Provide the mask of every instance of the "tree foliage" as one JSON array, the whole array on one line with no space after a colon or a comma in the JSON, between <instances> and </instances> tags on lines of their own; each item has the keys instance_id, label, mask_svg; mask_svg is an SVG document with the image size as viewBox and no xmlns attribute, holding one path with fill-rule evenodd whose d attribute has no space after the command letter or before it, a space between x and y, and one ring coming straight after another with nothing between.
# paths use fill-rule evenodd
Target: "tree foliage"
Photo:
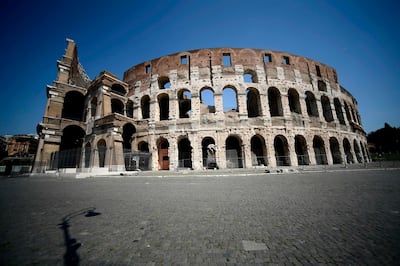
<instances>
[{"instance_id":1,"label":"tree foliage","mask_svg":"<svg viewBox=\"0 0 400 266\"><path fill-rule=\"evenodd\" d=\"M375 150L371 150L371 152L382 153L399 153L400 151L400 128L392 127L387 123L385 123L383 128L379 129L368 134L367 138L369 143L373 144L375 146Z\"/></svg>"}]
</instances>

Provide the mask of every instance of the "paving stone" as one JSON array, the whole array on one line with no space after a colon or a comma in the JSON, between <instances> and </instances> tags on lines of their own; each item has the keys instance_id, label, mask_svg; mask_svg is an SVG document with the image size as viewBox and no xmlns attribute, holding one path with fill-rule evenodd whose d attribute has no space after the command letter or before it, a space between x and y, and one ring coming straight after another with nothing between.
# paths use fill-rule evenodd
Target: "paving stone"
<instances>
[{"instance_id":1,"label":"paving stone","mask_svg":"<svg viewBox=\"0 0 400 266\"><path fill-rule=\"evenodd\" d=\"M316 172L272 175L254 175L204 176L170 176L162 178L147 176L112 178L71 179L42 177L33 177L21 179L0 179L0 265L63 265L66 246L64 234L59 225L62 218L71 213L92 207L101 214L90 218L80 213L69 220L68 234L82 245L75 251L79 256L81 265L188 265L278 264L303 265L351 264L394 265L400 261L398 250L400 243L400 170L361 170L357 171Z\"/></svg>"}]
</instances>

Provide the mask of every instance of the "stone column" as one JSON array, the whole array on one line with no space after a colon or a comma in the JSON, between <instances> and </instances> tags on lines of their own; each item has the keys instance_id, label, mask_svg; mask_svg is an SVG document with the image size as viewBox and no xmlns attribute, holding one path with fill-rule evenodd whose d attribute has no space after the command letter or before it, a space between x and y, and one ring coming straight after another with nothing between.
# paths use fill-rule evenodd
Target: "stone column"
<instances>
[{"instance_id":1,"label":"stone column","mask_svg":"<svg viewBox=\"0 0 400 266\"><path fill-rule=\"evenodd\" d=\"M267 152L268 162L268 166L273 168L277 166L275 154L274 141L274 136L272 135L268 135L266 139L268 139L267 140L266 144L268 153Z\"/></svg>"}]
</instances>

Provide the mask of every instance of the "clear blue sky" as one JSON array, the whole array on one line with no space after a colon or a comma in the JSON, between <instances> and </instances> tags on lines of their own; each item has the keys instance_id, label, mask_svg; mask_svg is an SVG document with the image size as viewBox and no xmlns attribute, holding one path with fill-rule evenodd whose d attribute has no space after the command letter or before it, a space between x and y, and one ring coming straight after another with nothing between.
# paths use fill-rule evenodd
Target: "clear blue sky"
<instances>
[{"instance_id":1,"label":"clear blue sky","mask_svg":"<svg viewBox=\"0 0 400 266\"><path fill-rule=\"evenodd\" d=\"M382 127L386 121L394 127L400 127L400 31L396 26L400 24L400 1L353 0L321 1L313 0L294 0L224 1L212 0L192 1L188 0L104 1L62 1L2 0L0 5L1 47L0 135L34 133L43 116L46 103L46 86L56 79L56 60L60 59L66 47L65 38L71 38L77 43L80 60L92 80L101 70L107 70L122 78L123 72L132 66L167 54L199 48L228 47L269 49L288 52L311 58L331 66L337 70L340 83L357 98L364 128L367 133Z\"/></svg>"}]
</instances>

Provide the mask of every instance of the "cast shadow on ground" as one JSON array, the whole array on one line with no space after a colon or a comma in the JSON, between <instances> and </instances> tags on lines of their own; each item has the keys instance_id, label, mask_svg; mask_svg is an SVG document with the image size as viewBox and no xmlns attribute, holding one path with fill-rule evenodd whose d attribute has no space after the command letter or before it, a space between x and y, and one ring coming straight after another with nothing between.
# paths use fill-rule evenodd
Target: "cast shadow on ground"
<instances>
[{"instance_id":1,"label":"cast shadow on ground","mask_svg":"<svg viewBox=\"0 0 400 266\"><path fill-rule=\"evenodd\" d=\"M65 246L66 246L66 251L64 255L64 265L69 266L74 266L79 265L80 258L77 252L78 248L82 245L76 239L71 237L69 230L70 224L70 220L75 217L80 215L84 215L86 217L93 217L102 214L94 210L97 208L91 207L89 208L85 208L69 214L63 217L61 223L57 225L63 230Z\"/></svg>"}]
</instances>

